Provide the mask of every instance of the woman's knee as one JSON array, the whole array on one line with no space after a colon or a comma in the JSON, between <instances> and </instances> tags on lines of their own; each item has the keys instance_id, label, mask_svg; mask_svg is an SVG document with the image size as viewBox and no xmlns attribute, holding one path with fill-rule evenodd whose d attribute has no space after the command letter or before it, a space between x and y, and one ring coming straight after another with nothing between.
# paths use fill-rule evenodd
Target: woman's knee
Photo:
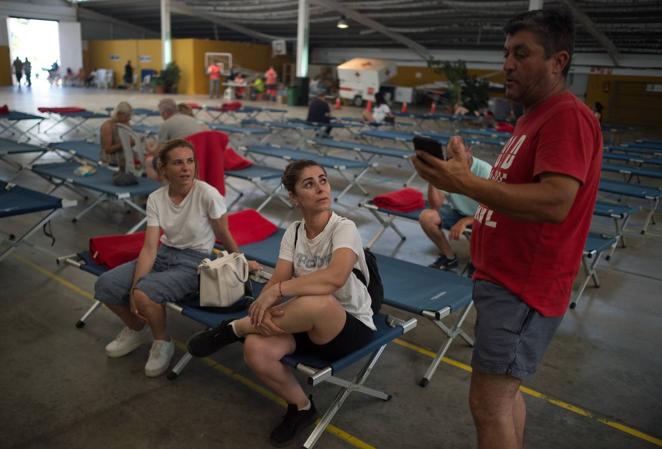
<instances>
[{"instance_id":1,"label":"woman's knee","mask_svg":"<svg viewBox=\"0 0 662 449\"><path fill-rule=\"evenodd\" d=\"M419 216L419 222L423 228L438 227L441 221L440 215L439 215L438 211L431 209L424 209Z\"/></svg>"},{"instance_id":2,"label":"woman's knee","mask_svg":"<svg viewBox=\"0 0 662 449\"><path fill-rule=\"evenodd\" d=\"M259 335L251 334L246 336L244 344L244 361L253 371L259 373L263 372L274 362L278 362L284 355L273 346L270 337L266 337Z\"/></svg>"}]
</instances>

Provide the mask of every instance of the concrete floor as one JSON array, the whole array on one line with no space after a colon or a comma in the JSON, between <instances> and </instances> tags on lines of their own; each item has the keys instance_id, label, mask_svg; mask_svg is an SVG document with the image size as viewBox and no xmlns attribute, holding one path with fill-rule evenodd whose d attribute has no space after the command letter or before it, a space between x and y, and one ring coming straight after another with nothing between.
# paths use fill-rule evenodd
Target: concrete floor
<instances>
[{"instance_id":1,"label":"concrete floor","mask_svg":"<svg viewBox=\"0 0 662 449\"><path fill-rule=\"evenodd\" d=\"M102 205L74 225L70 220L82 204L55 220L53 227L57 240L53 248L40 232L30 240L46 250L24 245L0 263L0 285L5 286L0 303L0 448L269 448L267 435L285 410L243 365L240 347L231 347L210 359L193 361L176 381L146 378L142 373L148 350L147 346L122 359L107 359L102 348L119 330L118 320L106 309L97 310L83 330L73 325L89 306L95 278L74 268L57 266L54 257L84 249L91 235L126 232L139 218L118 205ZM627 248L618 249L609 264L600 263L601 289L588 288L577 310L568 312L536 376L526 384L527 421L526 448L644 448L662 446L662 360L659 349L662 333L660 309L662 236L659 223L644 237L637 232L644 216L640 213L631 221ZM318 448L475 448L474 430L467 404L470 348L458 341L450 348L448 363L442 363L427 389L416 384L430 361L430 353L441 345L441 334L432 324L421 318L417 329L405 337L405 342L388 348L368 384L394 394L388 403L353 394L319 442ZM33 112L38 105L83 106L94 111L127 99L135 106L155 107L159 98L148 94L63 88L18 92L10 87L0 89L0 104L7 103L11 109ZM424 265L432 262L436 254L414 223L400 222L408 240L403 243L389 230L375 246L374 250ZM363 197L353 192L336 205L336 212L356 220L365 243L379 226L367 212L355 206ZM372 195L398 188L406 173L386 161L381 175L369 174L365 183ZM183 354L183 343L200 325L170 313L169 330L178 344L177 358ZM36 219L34 214L2 219L0 229L3 233L18 232ZM274 201L263 212L282 226L298 217ZM313 391L319 409L328 405L337 391L332 386L321 386ZM18 183L45 192L47 184L29 172L18 177ZM241 207L257 207L262 197L246 186L238 186L248 192ZM610 222L595 220L594 230L610 231ZM478 155L492 162L497 152L478 149ZM466 260L469 243L457 243L458 253ZM177 100L207 101L204 97L177 96ZM340 115L359 115L357 109L343 108ZM7 177L13 171L2 163L0 177ZM305 108L289 108L294 116L304 115ZM408 314L385 307L387 311L404 318ZM58 194L74 199L71 193L61 189ZM470 330L474 317L471 313L466 328ZM424 189L420 181L413 186Z\"/></svg>"}]
</instances>

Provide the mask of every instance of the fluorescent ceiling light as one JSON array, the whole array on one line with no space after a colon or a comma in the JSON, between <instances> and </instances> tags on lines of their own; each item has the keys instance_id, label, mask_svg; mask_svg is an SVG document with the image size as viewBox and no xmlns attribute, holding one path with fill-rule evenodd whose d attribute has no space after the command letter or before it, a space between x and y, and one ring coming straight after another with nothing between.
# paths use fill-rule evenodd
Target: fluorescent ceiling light
<instances>
[{"instance_id":1,"label":"fluorescent ceiling light","mask_svg":"<svg viewBox=\"0 0 662 449\"><path fill-rule=\"evenodd\" d=\"M341 16L341 17L337 23L337 28L342 29L347 29L349 26L345 19L345 16Z\"/></svg>"}]
</instances>

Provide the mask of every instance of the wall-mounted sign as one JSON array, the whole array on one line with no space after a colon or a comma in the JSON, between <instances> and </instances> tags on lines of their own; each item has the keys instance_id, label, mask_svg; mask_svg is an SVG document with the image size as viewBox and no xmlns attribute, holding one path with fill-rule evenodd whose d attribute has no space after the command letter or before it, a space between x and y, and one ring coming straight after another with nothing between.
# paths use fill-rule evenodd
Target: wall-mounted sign
<instances>
[{"instance_id":1,"label":"wall-mounted sign","mask_svg":"<svg viewBox=\"0 0 662 449\"><path fill-rule=\"evenodd\" d=\"M120 60L120 56L115 54L111 54L109 57L110 60L112 61L116 61Z\"/></svg>"},{"instance_id":2,"label":"wall-mounted sign","mask_svg":"<svg viewBox=\"0 0 662 449\"><path fill-rule=\"evenodd\" d=\"M147 63L152 61L152 56L150 55L139 55L139 62L143 63Z\"/></svg>"},{"instance_id":3,"label":"wall-mounted sign","mask_svg":"<svg viewBox=\"0 0 662 449\"><path fill-rule=\"evenodd\" d=\"M646 89L647 92L662 92L662 84L647 84Z\"/></svg>"}]
</instances>

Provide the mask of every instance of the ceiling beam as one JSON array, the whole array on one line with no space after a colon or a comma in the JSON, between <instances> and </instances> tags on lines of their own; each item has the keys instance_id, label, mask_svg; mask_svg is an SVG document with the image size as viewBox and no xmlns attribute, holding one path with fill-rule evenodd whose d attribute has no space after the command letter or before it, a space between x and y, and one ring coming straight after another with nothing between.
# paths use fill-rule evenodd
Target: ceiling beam
<instances>
[{"instance_id":1,"label":"ceiling beam","mask_svg":"<svg viewBox=\"0 0 662 449\"><path fill-rule=\"evenodd\" d=\"M274 40L284 39L285 40L296 40L293 38L279 37L253 30L244 26L224 19L220 16L209 12L201 12L196 10L179 1L172 1L171 11L177 14L197 17L248 36L257 40L270 42Z\"/></svg>"},{"instance_id":2,"label":"ceiling beam","mask_svg":"<svg viewBox=\"0 0 662 449\"><path fill-rule=\"evenodd\" d=\"M154 30L135 25L125 21L103 14L91 10L83 7L77 6L77 14L78 20L87 20L113 24L118 25L138 33L142 33L144 37L158 37L159 33L154 31Z\"/></svg>"},{"instance_id":3,"label":"ceiling beam","mask_svg":"<svg viewBox=\"0 0 662 449\"><path fill-rule=\"evenodd\" d=\"M619 61L620 57L619 51L612 41L601 31L596 26L594 22L584 13L577 7L573 0L560 0L560 2L566 5L572 12L575 18L584 28L589 34L591 34L606 51L616 67L621 65Z\"/></svg>"},{"instance_id":4,"label":"ceiling beam","mask_svg":"<svg viewBox=\"0 0 662 449\"><path fill-rule=\"evenodd\" d=\"M433 58L431 53L423 46L411 39L399 33L392 31L391 29L355 10L347 7L335 0L310 0L311 3L326 7L328 9L337 11L349 18L388 37L393 40L409 48L417 54L423 59L427 61Z\"/></svg>"}]
</instances>

